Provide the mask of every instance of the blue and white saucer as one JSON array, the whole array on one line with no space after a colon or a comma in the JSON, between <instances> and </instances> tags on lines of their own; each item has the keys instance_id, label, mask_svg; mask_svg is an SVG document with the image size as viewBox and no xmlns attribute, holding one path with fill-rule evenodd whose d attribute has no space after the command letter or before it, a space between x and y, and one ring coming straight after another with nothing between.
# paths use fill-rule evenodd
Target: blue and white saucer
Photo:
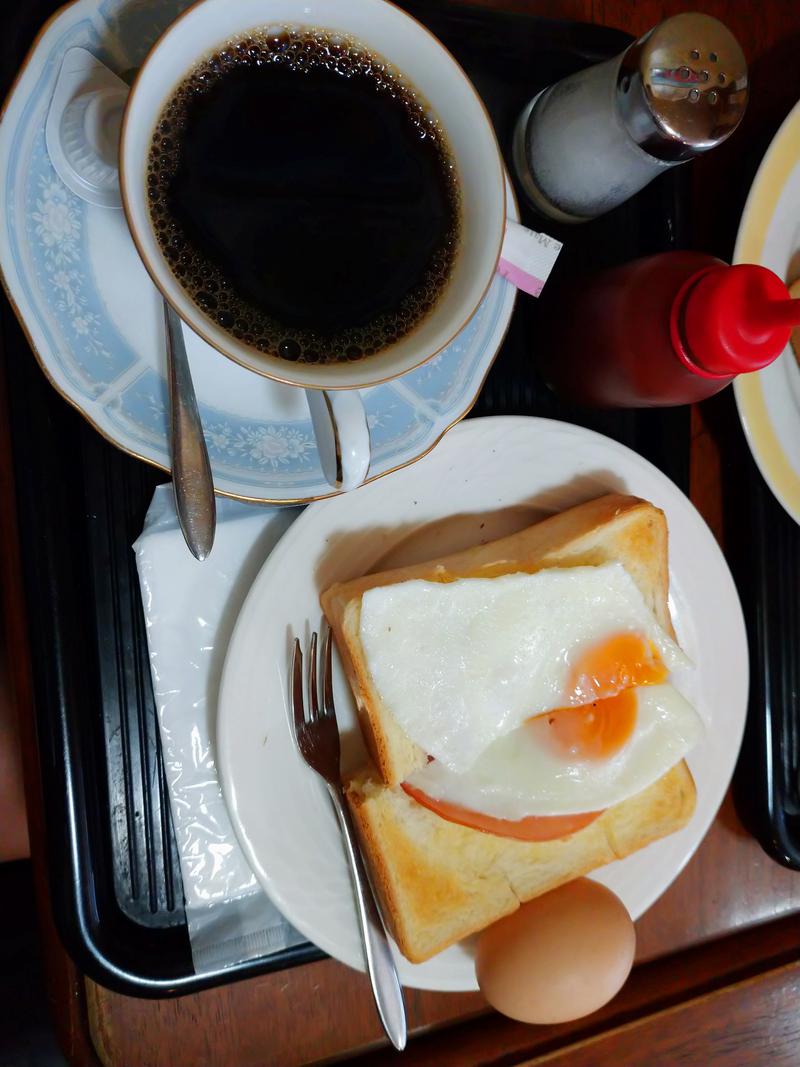
<instances>
[{"instance_id":1,"label":"blue and white saucer","mask_svg":"<svg viewBox=\"0 0 800 1067\"><path fill-rule=\"evenodd\" d=\"M51 383L104 436L125 451L168 471L167 398L161 300L138 258L122 212L94 206L76 197L56 176L45 147L45 121L64 52L74 46L86 48L128 81L156 38L186 3L161 0L77 0L57 13L38 36L7 102L0 127L0 173L5 211L0 216L0 259L5 285L36 356ZM303 502L332 494L321 469L304 392L252 374L225 358L186 329L186 341L217 490L229 496L269 503ZM437 358L398 379L363 391L372 445L370 481L419 459L471 408L504 337L513 311L517 289L498 275L473 319Z\"/></svg>"}]
</instances>

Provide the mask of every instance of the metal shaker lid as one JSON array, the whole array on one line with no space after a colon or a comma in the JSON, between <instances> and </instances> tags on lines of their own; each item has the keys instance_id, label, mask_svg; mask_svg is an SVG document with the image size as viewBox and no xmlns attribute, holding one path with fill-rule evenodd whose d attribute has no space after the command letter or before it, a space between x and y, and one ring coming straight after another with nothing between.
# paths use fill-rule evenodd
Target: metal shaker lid
<instances>
[{"instance_id":1,"label":"metal shaker lid","mask_svg":"<svg viewBox=\"0 0 800 1067\"><path fill-rule=\"evenodd\" d=\"M669 162L681 161L712 148L727 138L741 120L748 99L748 71L743 51L733 34L718 19L699 13L684 13L667 19L630 46L622 57L616 85L617 102L621 120L634 140L650 155Z\"/></svg>"}]
</instances>

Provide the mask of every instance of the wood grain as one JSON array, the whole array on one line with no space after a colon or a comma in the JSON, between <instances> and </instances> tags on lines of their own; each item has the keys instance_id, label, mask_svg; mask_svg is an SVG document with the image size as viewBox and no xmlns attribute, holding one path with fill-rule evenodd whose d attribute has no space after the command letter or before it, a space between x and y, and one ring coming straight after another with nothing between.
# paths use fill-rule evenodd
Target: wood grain
<instances>
[{"instance_id":1,"label":"wood grain","mask_svg":"<svg viewBox=\"0 0 800 1067\"><path fill-rule=\"evenodd\" d=\"M402 1067L463 1067L465 1046L469 1048L469 1062L474 1064L507 1063L549 1053L556 1048L578 1044L603 1033L621 1028L642 1015L665 1010L690 998L697 998L795 960L797 939L800 929L800 916L792 916L770 926L710 942L659 961L638 966L619 996L607 1006L586 1019L559 1026L535 1027L513 1022L493 1013L462 1024L454 1031L445 1029L416 1039L403 1056ZM359 1057L359 1067L383 1067L386 1050Z\"/></svg>"},{"instance_id":2,"label":"wood grain","mask_svg":"<svg viewBox=\"0 0 800 1067\"><path fill-rule=\"evenodd\" d=\"M701 848L673 886L638 924L640 963L619 999L588 1021L561 1028L531 1028L485 1013L478 995L444 995L407 991L410 1022L415 1038L401 1062L411 1067L538 1063L569 1067L607 1063L653 1067L681 1065L756 1067L799 1063L797 998L800 988L800 911L800 877L773 864L744 830L729 796ZM92 1035L102 1063L119 1067L270 1067L292 1067L363 1052L363 1066L391 1063L395 1058L382 1045L365 979L331 960L176 1000L144 1001L118 996L87 981L86 996ZM800 66L796 60L800 38L800 5L704 0L691 6L721 17L739 35L751 65L753 98L741 132L695 167L695 246L729 256L736 224L750 176L770 136L800 94ZM742 444L729 396L705 404L693 414L692 496L722 545L729 539L731 507L721 488L735 478L736 454ZM638 34L666 16L690 6L679 0L484 0L488 6L604 23ZM61 973L62 1034L81 1031L72 971L50 939L51 971ZM5 590L7 609L17 630L21 589ZM84 1063L85 1047L67 1036L72 1062ZM43 829L33 810L34 852L40 854ZM26 737L29 767L36 753L30 731ZM13 524L4 508L2 526L7 536ZM23 671L19 700L29 700Z\"/></svg>"},{"instance_id":3,"label":"wood grain","mask_svg":"<svg viewBox=\"0 0 800 1067\"><path fill-rule=\"evenodd\" d=\"M30 849L25 804L22 765L16 707L11 691L7 649L0 631L0 811L2 815L0 822L0 863L29 857Z\"/></svg>"},{"instance_id":4,"label":"wood grain","mask_svg":"<svg viewBox=\"0 0 800 1067\"><path fill-rule=\"evenodd\" d=\"M256 1067L294 1067L357 1049L385 1044L374 1010L367 979L331 959L174 1000L146 1001L110 993L87 981L88 1011L95 1043L101 1062L118 1067L155 1067L162 1064L166 1067ZM406 990L405 995L410 1033L461 1019L485 1008L479 995L445 995Z\"/></svg>"},{"instance_id":5,"label":"wood grain","mask_svg":"<svg viewBox=\"0 0 800 1067\"><path fill-rule=\"evenodd\" d=\"M748 1064L776 1067L797 1067L800 1015L796 1010L800 986L800 963L794 962L776 970L641 1018L561 1051L516 1061L515 1067L594 1067L599 1064L613 1062L616 1067L640 1067L644 1064L677 1067L709 1063L716 1067L744 1067Z\"/></svg>"}]
</instances>

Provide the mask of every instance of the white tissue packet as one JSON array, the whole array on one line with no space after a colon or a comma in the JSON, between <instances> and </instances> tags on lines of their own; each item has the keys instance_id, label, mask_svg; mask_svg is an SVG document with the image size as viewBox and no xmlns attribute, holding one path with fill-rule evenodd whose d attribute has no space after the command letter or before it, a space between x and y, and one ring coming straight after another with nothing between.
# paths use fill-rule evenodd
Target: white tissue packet
<instances>
[{"instance_id":1,"label":"white tissue packet","mask_svg":"<svg viewBox=\"0 0 800 1067\"><path fill-rule=\"evenodd\" d=\"M195 970L200 973L279 951L305 940L283 917L260 887L239 846L222 795L215 760L216 717L219 682L230 635L247 592L267 556L300 512L298 508L273 509L217 497L218 522L214 547L206 562L197 562L187 550L176 518L171 485L157 486L142 533L134 545L142 595L152 675L173 824L180 858L187 922Z\"/></svg>"}]
</instances>

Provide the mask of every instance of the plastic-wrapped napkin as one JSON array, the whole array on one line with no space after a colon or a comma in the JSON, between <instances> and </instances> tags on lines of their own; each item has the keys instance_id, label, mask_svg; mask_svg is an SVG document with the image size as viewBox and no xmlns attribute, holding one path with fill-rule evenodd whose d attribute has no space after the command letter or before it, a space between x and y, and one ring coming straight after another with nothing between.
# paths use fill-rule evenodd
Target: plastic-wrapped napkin
<instances>
[{"instance_id":1,"label":"plastic-wrapped napkin","mask_svg":"<svg viewBox=\"0 0 800 1067\"><path fill-rule=\"evenodd\" d=\"M237 842L221 791L215 760L216 717L219 682L229 640L242 603L264 560L301 509L274 509L217 498L218 522L214 548L206 562L197 562L186 549L175 512L171 485L157 486L141 534L134 546L143 601L152 676L173 822L182 872L185 908L194 963L198 973L278 951L305 940L284 918L261 889Z\"/></svg>"}]
</instances>

